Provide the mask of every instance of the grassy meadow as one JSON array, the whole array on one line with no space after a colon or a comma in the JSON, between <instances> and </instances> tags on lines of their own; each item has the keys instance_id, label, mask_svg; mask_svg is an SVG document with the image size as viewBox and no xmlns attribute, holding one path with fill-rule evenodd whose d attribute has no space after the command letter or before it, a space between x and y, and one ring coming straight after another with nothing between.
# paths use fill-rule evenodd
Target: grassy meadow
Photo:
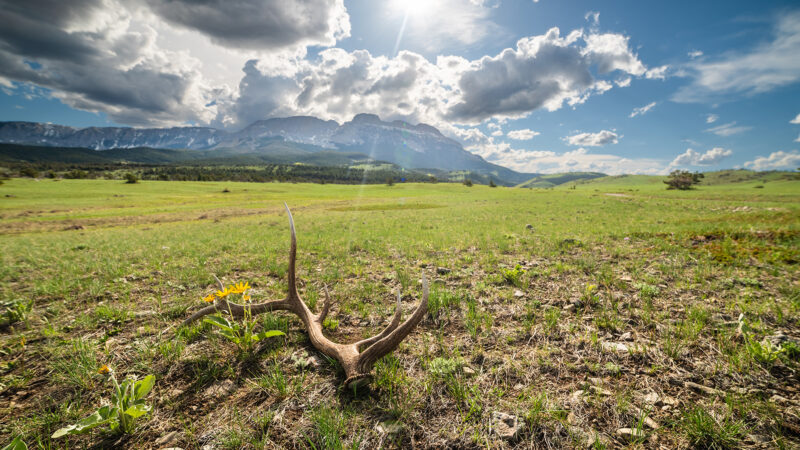
<instances>
[{"instance_id":1,"label":"grassy meadow","mask_svg":"<svg viewBox=\"0 0 800 450\"><path fill-rule=\"evenodd\" d=\"M0 421L0 447L19 435L31 448L476 448L797 448L800 444L800 181L781 179L714 179L691 191L668 191L659 177L606 177L544 190L455 184L333 185L278 183L192 182L10 179L0 184ZM300 292L313 311L325 285L335 299L325 333L341 343L377 334L390 322L398 288L406 316L420 299L422 272L432 283L427 316L395 352L377 362L370 390L354 393L341 389L341 369L312 347L299 319L285 312L258 316L258 329L285 332L244 351L207 324L179 326L216 289L215 274L226 284L249 281L254 302L285 295L289 233L284 201L291 207L298 233L298 275ZM99 427L87 434L50 439L57 429L75 423L109 401L111 383L96 370L106 363L121 378L155 375L155 386L146 399L152 409L129 435L108 433ZM497 412L514 418L505 426Z\"/></svg>"}]
</instances>

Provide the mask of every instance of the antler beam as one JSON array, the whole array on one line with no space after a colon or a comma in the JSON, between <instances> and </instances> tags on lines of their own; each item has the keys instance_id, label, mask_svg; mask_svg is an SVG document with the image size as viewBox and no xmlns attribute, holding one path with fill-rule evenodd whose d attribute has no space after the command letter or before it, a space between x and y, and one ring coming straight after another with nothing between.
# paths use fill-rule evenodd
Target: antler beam
<instances>
[{"instance_id":1,"label":"antler beam","mask_svg":"<svg viewBox=\"0 0 800 450\"><path fill-rule=\"evenodd\" d=\"M330 296L326 287L324 303L319 314L312 313L298 293L296 285L296 234L292 214L285 203L289 219L291 234L291 240L288 273L288 294L284 299L249 305L242 305L230 302L223 298L193 314L182 323L186 325L207 315L219 312L228 313L235 317L243 317L247 307L252 315L281 310L292 312L302 320L307 331L312 345L327 356L337 359L345 370L346 378L344 383L347 388L352 389L368 384L371 378L370 372L376 361L393 350L405 339L424 317L427 310L429 292L427 280L422 274L423 292L422 299L410 317L401 324L401 297L398 291L396 312L391 323L378 335L350 344L340 344L332 341L323 335L323 322L329 311L331 304Z\"/></svg>"}]
</instances>

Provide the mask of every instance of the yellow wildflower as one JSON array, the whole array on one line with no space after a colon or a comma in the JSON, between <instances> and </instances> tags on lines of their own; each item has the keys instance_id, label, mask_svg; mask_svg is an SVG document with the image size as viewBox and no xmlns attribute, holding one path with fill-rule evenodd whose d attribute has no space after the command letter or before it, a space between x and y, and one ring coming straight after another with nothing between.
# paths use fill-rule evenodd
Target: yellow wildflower
<instances>
[{"instance_id":1,"label":"yellow wildflower","mask_svg":"<svg viewBox=\"0 0 800 450\"><path fill-rule=\"evenodd\" d=\"M231 288L232 287L228 287L221 291L219 290L217 290L215 296L221 299L227 296L232 293Z\"/></svg>"},{"instance_id":2,"label":"yellow wildflower","mask_svg":"<svg viewBox=\"0 0 800 450\"><path fill-rule=\"evenodd\" d=\"M251 300L251 296L248 294L244 294L242 297L243 301L245 302L249 302Z\"/></svg>"},{"instance_id":3,"label":"yellow wildflower","mask_svg":"<svg viewBox=\"0 0 800 450\"><path fill-rule=\"evenodd\" d=\"M110 368L105 364L104 364L97 370L98 374L107 374L110 372Z\"/></svg>"},{"instance_id":4,"label":"yellow wildflower","mask_svg":"<svg viewBox=\"0 0 800 450\"><path fill-rule=\"evenodd\" d=\"M240 282L234 285L229 287L230 292L233 293L239 294L244 292L245 291L250 288L249 282L242 283Z\"/></svg>"},{"instance_id":5,"label":"yellow wildflower","mask_svg":"<svg viewBox=\"0 0 800 450\"><path fill-rule=\"evenodd\" d=\"M211 303L214 302L215 298L215 296L214 294L210 294L202 299L207 303Z\"/></svg>"}]
</instances>

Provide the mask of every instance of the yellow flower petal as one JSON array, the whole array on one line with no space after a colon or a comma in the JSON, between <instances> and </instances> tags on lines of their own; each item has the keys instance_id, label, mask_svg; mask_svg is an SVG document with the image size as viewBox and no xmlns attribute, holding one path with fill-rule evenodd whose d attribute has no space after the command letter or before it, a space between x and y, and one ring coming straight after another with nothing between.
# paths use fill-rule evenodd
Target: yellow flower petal
<instances>
[{"instance_id":1,"label":"yellow flower petal","mask_svg":"<svg viewBox=\"0 0 800 450\"><path fill-rule=\"evenodd\" d=\"M210 294L202 299L207 303L211 303L214 302L215 298L215 296L214 294Z\"/></svg>"},{"instance_id":2,"label":"yellow flower petal","mask_svg":"<svg viewBox=\"0 0 800 450\"><path fill-rule=\"evenodd\" d=\"M232 286L227 287L230 291L232 293L240 294L250 288L249 282L244 282L246 283L239 282Z\"/></svg>"},{"instance_id":3,"label":"yellow flower petal","mask_svg":"<svg viewBox=\"0 0 800 450\"><path fill-rule=\"evenodd\" d=\"M110 372L110 368L106 365L104 364L97 370L98 374L107 374Z\"/></svg>"}]
</instances>

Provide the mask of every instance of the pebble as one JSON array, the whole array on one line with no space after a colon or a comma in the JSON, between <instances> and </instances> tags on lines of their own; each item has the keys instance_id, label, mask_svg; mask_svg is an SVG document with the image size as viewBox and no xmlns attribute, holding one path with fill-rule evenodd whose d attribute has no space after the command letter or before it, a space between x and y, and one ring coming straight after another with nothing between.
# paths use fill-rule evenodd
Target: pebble
<instances>
[{"instance_id":1,"label":"pebble","mask_svg":"<svg viewBox=\"0 0 800 450\"><path fill-rule=\"evenodd\" d=\"M607 351L621 353L629 353L629 347L623 343L613 342L602 342L601 345L602 348Z\"/></svg>"},{"instance_id":2,"label":"pebble","mask_svg":"<svg viewBox=\"0 0 800 450\"><path fill-rule=\"evenodd\" d=\"M204 396L207 398L218 398L229 395L235 391L236 387L235 383L231 380L226 379L211 385L204 392Z\"/></svg>"},{"instance_id":3,"label":"pebble","mask_svg":"<svg viewBox=\"0 0 800 450\"><path fill-rule=\"evenodd\" d=\"M381 422L376 425L376 431L381 434L385 434L391 436L396 435L402 432L404 428L403 424L395 421L384 421L386 422Z\"/></svg>"},{"instance_id":4,"label":"pebble","mask_svg":"<svg viewBox=\"0 0 800 450\"><path fill-rule=\"evenodd\" d=\"M496 411L492 413L492 418L493 428L496 434L503 439L510 440L515 440L518 436L523 427L522 421L516 416L501 412Z\"/></svg>"},{"instance_id":5,"label":"pebble","mask_svg":"<svg viewBox=\"0 0 800 450\"><path fill-rule=\"evenodd\" d=\"M634 439L638 439L645 438L646 434L642 430L629 428L621 428L616 430L616 434L621 437L633 440Z\"/></svg>"},{"instance_id":6,"label":"pebble","mask_svg":"<svg viewBox=\"0 0 800 450\"><path fill-rule=\"evenodd\" d=\"M172 431L158 438L155 442L156 445L161 448L165 447L174 448L174 444L176 444L180 441L182 437L182 433L176 431Z\"/></svg>"}]
</instances>

